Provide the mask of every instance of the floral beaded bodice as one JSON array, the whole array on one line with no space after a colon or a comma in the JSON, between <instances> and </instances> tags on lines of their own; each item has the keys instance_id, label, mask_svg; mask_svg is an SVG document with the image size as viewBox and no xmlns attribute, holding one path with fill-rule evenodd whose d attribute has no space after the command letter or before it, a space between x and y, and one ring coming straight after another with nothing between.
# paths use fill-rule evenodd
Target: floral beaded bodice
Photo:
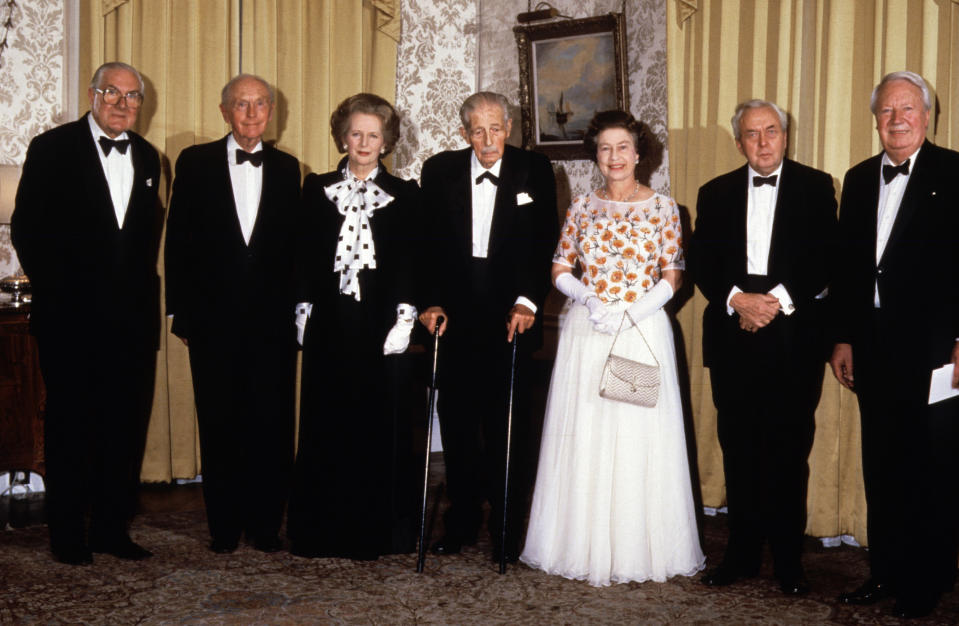
<instances>
[{"instance_id":1,"label":"floral beaded bodice","mask_svg":"<svg viewBox=\"0 0 959 626\"><path fill-rule=\"evenodd\" d=\"M643 201L626 203L601 199L594 192L574 200L568 211L554 257L554 262L574 267L578 264L582 272L582 282L592 288L605 303L633 302L661 279L663 269L684 269L680 218L675 200L657 193Z\"/></svg>"}]
</instances>

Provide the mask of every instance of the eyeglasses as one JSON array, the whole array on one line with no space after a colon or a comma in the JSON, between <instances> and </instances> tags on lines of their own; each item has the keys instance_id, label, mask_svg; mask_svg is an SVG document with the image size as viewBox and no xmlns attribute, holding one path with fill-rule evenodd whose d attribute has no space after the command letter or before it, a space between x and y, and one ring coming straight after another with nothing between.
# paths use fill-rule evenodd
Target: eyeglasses
<instances>
[{"instance_id":1,"label":"eyeglasses","mask_svg":"<svg viewBox=\"0 0 959 626\"><path fill-rule=\"evenodd\" d=\"M138 91L130 91L123 95L116 87L109 86L103 89L96 88L93 90L101 95L103 100L106 104L113 105L117 105L122 98L128 108L134 109L139 107L143 100L143 94Z\"/></svg>"},{"instance_id":2,"label":"eyeglasses","mask_svg":"<svg viewBox=\"0 0 959 626\"><path fill-rule=\"evenodd\" d=\"M245 114L250 110L254 110L258 113L267 110L272 104L269 100L263 99L258 99L254 100L235 100L232 105L233 110Z\"/></svg>"}]
</instances>

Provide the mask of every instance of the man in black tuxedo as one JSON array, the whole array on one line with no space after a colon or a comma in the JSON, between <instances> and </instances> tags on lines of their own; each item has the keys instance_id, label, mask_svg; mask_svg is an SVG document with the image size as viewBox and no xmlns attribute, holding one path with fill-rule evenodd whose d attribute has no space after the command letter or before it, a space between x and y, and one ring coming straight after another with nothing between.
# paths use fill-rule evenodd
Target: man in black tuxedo
<instances>
[{"instance_id":1,"label":"man in black tuxedo","mask_svg":"<svg viewBox=\"0 0 959 626\"><path fill-rule=\"evenodd\" d=\"M529 486L529 420L526 382L531 354L542 342L542 307L550 285L550 264L558 233L555 181L551 165L546 157L505 145L512 128L508 102L502 95L481 91L467 98L460 110L461 134L472 148L435 154L423 165L421 182L432 245L426 252L427 288L421 320L433 332L439 314L450 316L440 331L445 333L438 404L450 505L445 517L445 536L431 547L435 554L457 554L463 545L475 543L482 520L482 502L488 498L492 510L488 526L494 545L494 559L498 559L501 546L506 427L511 347L514 334L520 334L514 401L509 514L505 552L511 562L518 558Z\"/></svg>"},{"instance_id":2,"label":"man in black tuxedo","mask_svg":"<svg viewBox=\"0 0 959 626\"><path fill-rule=\"evenodd\" d=\"M846 173L841 200L840 226L842 253L831 299L835 301L836 343L830 363L839 382L856 392L861 415L862 461L868 516L867 525L871 578L857 590L840 596L840 603L871 604L895 595L894 615L918 618L933 611L942 593L952 589L956 579L959 457L959 397L928 404L932 370L953 363L951 386L959 385L959 154L925 140L932 102L923 77L909 71L886 74L873 92L871 103L883 152L853 167Z\"/></svg>"},{"instance_id":3,"label":"man in black tuxedo","mask_svg":"<svg viewBox=\"0 0 959 626\"><path fill-rule=\"evenodd\" d=\"M136 69L123 63L106 63L97 70L88 89L90 112L79 120L35 136L27 151L12 221L12 241L33 288L31 329L38 342L41 370L46 387L45 440L47 517L52 553L61 562L78 565L92 563L91 550L137 561L152 554L131 540L126 529L135 510L140 467L152 400L159 331L159 280L156 267L163 210L158 201L159 159L157 151L132 130L144 96L144 83ZM89 511L89 534L84 519Z\"/></svg>"},{"instance_id":4,"label":"man in black tuxedo","mask_svg":"<svg viewBox=\"0 0 959 626\"><path fill-rule=\"evenodd\" d=\"M800 561L806 519L808 460L814 437L814 412L820 396L825 353L819 297L827 286L832 269L836 228L836 202L831 176L784 158L787 144L787 115L772 102L750 100L739 105L731 121L737 146L748 164L705 183L698 192L696 225L689 251L689 265L696 284L709 302L703 317L703 357L710 374L725 475L730 536L722 563L705 574L701 581L708 586L723 586L759 573L764 540L769 540L781 590L788 595L804 594L809 590Z\"/></svg>"},{"instance_id":5,"label":"man in black tuxedo","mask_svg":"<svg viewBox=\"0 0 959 626\"><path fill-rule=\"evenodd\" d=\"M296 344L293 317L295 304L294 257L295 226L300 192L300 171L297 159L261 141L276 101L272 87L258 76L238 75L223 88L220 110L233 131L221 140L186 148L177 159L165 248L167 313L173 317L171 331L188 344L199 426L204 494L214 553L229 553L236 549L243 531L258 550L273 552L282 548L279 533L292 472Z\"/></svg>"}]
</instances>

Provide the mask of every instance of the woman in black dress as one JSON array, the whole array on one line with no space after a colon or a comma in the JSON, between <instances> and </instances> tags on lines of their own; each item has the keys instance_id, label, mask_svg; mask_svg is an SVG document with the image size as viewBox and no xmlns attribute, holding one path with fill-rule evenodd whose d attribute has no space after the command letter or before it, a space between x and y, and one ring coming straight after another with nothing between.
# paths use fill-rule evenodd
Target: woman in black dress
<instances>
[{"instance_id":1,"label":"woman in black dress","mask_svg":"<svg viewBox=\"0 0 959 626\"><path fill-rule=\"evenodd\" d=\"M388 102L376 95L361 93L344 100L331 116L331 131L339 150L347 154L334 172L307 175L303 187L301 245L301 303L298 307L298 327L305 322L299 443L287 523L292 553L300 556L374 559L382 554L414 550L415 486L408 475L409 428L400 416L397 390L409 388L405 352L416 317L412 252L417 248L419 201L418 185L389 175L380 159L391 151L398 137L399 116Z\"/></svg>"}]
</instances>

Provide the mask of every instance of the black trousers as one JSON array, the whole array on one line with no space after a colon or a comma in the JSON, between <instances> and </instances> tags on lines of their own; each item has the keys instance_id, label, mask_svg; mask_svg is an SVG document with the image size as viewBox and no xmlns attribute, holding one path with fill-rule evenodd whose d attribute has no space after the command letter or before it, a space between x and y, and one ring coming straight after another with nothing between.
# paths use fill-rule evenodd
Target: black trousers
<instances>
[{"instance_id":1,"label":"black trousers","mask_svg":"<svg viewBox=\"0 0 959 626\"><path fill-rule=\"evenodd\" d=\"M820 397L824 366L815 338L807 332L808 320L791 319L780 314L772 323L753 334L740 330L736 315L727 320L725 350L710 368L714 402L718 410L717 425L723 459L729 516L730 537L723 563L742 572L756 571L760 567L763 542L768 539L774 558L775 575L781 579L789 579L802 573L800 560L805 527L808 478L808 458L813 442L815 427L814 413Z\"/></svg>"},{"instance_id":2,"label":"black trousers","mask_svg":"<svg viewBox=\"0 0 959 626\"><path fill-rule=\"evenodd\" d=\"M914 344L908 344L909 335L900 325L884 319L878 309L867 323L872 340L853 345L855 384L861 416L863 474L868 513L867 526L871 574L876 579L894 584L900 596L920 600L951 589L956 579L959 516L959 397L928 406L930 370L915 364Z\"/></svg>"},{"instance_id":3,"label":"black trousers","mask_svg":"<svg viewBox=\"0 0 959 626\"><path fill-rule=\"evenodd\" d=\"M510 306L490 304L485 262L475 259L472 273L474 301L455 318L452 312L449 329L440 355L442 374L439 385L438 406L450 507L444 517L446 537L468 544L474 542L482 522L482 504L487 500L491 507L488 527L494 547L499 546L502 535L507 421L512 345L507 342L507 317ZM511 460L506 548L517 553L523 536L527 502L530 486L530 426L528 376L532 346L531 335L519 337L512 418Z\"/></svg>"},{"instance_id":4,"label":"black trousers","mask_svg":"<svg viewBox=\"0 0 959 626\"><path fill-rule=\"evenodd\" d=\"M46 388L46 410L44 420L46 510L52 550L57 551L76 549L86 545L87 541L108 543L124 536L136 507L139 476L153 396L156 353L152 341L143 338L97 334L95 342L65 335L46 335L37 338L41 370ZM87 514L89 518L89 537L87 533Z\"/></svg>"},{"instance_id":5,"label":"black trousers","mask_svg":"<svg viewBox=\"0 0 959 626\"><path fill-rule=\"evenodd\" d=\"M236 542L244 531L252 539L269 539L277 535L281 526L292 473L296 352L291 339L284 341L235 333L229 339L205 336L199 332L190 338L189 349L199 429L204 497L210 533L215 541Z\"/></svg>"}]
</instances>

